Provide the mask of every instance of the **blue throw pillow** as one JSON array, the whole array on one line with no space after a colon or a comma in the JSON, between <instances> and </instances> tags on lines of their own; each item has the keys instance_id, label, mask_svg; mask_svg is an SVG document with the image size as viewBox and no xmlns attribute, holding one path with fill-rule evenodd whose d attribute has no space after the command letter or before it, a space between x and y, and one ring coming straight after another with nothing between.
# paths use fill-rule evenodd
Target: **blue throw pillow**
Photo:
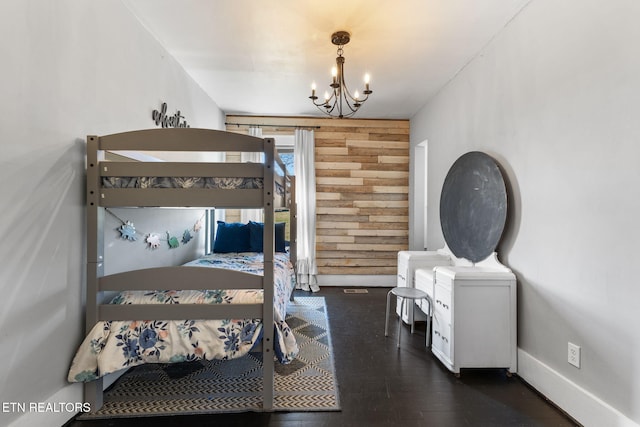
<instances>
[{"instance_id":1,"label":"blue throw pillow","mask_svg":"<svg viewBox=\"0 0 640 427\"><path fill-rule=\"evenodd\" d=\"M217 221L218 225L213 250L216 253L249 252L251 251L250 242L250 229L246 224L238 223L226 223L222 221Z\"/></svg>"},{"instance_id":2,"label":"blue throw pillow","mask_svg":"<svg viewBox=\"0 0 640 427\"><path fill-rule=\"evenodd\" d=\"M248 224L250 231L250 247L251 252L263 252L264 236L264 224L251 221ZM285 229L286 223L283 222L275 224L275 252L286 252L285 237Z\"/></svg>"}]
</instances>

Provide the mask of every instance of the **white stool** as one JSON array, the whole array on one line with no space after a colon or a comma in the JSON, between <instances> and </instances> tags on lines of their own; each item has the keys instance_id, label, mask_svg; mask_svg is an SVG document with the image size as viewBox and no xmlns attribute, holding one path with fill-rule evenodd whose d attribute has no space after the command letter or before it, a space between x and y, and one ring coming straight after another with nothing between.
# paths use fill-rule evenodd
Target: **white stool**
<instances>
[{"instance_id":1,"label":"white stool","mask_svg":"<svg viewBox=\"0 0 640 427\"><path fill-rule=\"evenodd\" d=\"M428 305L428 310L426 318L426 346L429 347L430 343L430 317L432 306L432 302L429 296L425 292L418 289L407 287L395 287L389 291L387 295L385 327L385 336L388 336L388 328L390 305L390 297L393 293L397 298L401 298L401 313L403 313L405 303L408 298L410 300L414 310L415 310L415 300L423 299L427 301ZM402 321L400 317L398 324L398 340L397 347L400 348L400 342ZM414 325L412 322L411 327L411 333L414 333Z\"/></svg>"}]
</instances>

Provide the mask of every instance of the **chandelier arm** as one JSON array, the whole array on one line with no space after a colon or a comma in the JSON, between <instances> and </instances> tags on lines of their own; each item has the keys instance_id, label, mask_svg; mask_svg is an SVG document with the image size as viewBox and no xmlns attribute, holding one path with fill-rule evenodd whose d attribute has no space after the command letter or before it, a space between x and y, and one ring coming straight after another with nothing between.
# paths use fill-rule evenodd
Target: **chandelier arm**
<instances>
[{"instance_id":1,"label":"chandelier arm","mask_svg":"<svg viewBox=\"0 0 640 427\"><path fill-rule=\"evenodd\" d=\"M346 105L351 112L349 115L353 115L359 108L362 104L362 102L358 100L357 100L349 93L348 89L344 83L344 80L343 82L344 94L341 99L344 99ZM353 102L353 106L349 101L349 98ZM343 115L343 111L341 111L341 115ZM356 104L360 104L358 105L356 107Z\"/></svg>"},{"instance_id":2,"label":"chandelier arm","mask_svg":"<svg viewBox=\"0 0 640 427\"><path fill-rule=\"evenodd\" d=\"M316 96L314 100L313 96L309 98L311 98L314 105L319 106L317 107L328 105L326 104L331 104L332 100L333 100L337 98L336 94L334 89L329 98L324 98L320 101L316 103L315 99L320 99Z\"/></svg>"},{"instance_id":3,"label":"chandelier arm","mask_svg":"<svg viewBox=\"0 0 640 427\"><path fill-rule=\"evenodd\" d=\"M320 107L322 106L317 106L318 110L323 113L329 116L331 115L327 112L327 111L322 108Z\"/></svg>"},{"instance_id":4,"label":"chandelier arm","mask_svg":"<svg viewBox=\"0 0 640 427\"><path fill-rule=\"evenodd\" d=\"M331 96L324 105L325 109L325 111L329 114L330 114L335 110L340 98L339 99L339 95L334 89L334 91Z\"/></svg>"},{"instance_id":5,"label":"chandelier arm","mask_svg":"<svg viewBox=\"0 0 640 427\"><path fill-rule=\"evenodd\" d=\"M368 94L363 98L355 98L349 91L345 83L343 86L346 94L345 99L347 99L346 96L353 102L353 106L352 111L354 107L357 111L361 105L365 103L368 98ZM351 106L352 105L347 102L347 104ZM357 106L355 105L358 104Z\"/></svg>"},{"instance_id":6,"label":"chandelier arm","mask_svg":"<svg viewBox=\"0 0 640 427\"><path fill-rule=\"evenodd\" d=\"M327 109L327 111L330 115L338 106L338 112L341 116L341 107L339 104L340 99L337 95L333 103L333 104L330 109Z\"/></svg>"},{"instance_id":7,"label":"chandelier arm","mask_svg":"<svg viewBox=\"0 0 640 427\"><path fill-rule=\"evenodd\" d=\"M360 101L354 97L350 92L348 88L344 79L344 75L342 73L341 80L341 86L344 90L345 96L346 94L345 99L347 99L347 96L351 101L358 102Z\"/></svg>"},{"instance_id":8,"label":"chandelier arm","mask_svg":"<svg viewBox=\"0 0 640 427\"><path fill-rule=\"evenodd\" d=\"M335 91L340 91L342 96L341 98L344 99L346 105L351 112L349 115L344 115L342 107L339 115L347 117L354 114L360 107L368 97L368 94L365 99L360 100L351 94L347 86L346 82L344 78L344 58L341 57L336 59L339 66L338 70L340 87Z\"/></svg>"},{"instance_id":9,"label":"chandelier arm","mask_svg":"<svg viewBox=\"0 0 640 427\"><path fill-rule=\"evenodd\" d=\"M326 105L328 103L327 100L322 100L321 102L317 102L313 101L313 104L319 107L322 106Z\"/></svg>"},{"instance_id":10,"label":"chandelier arm","mask_svg":"<svg viewBox=\"0 0 640 427\"><path fill-rule=\"evenodd\" d=\"M327 99L325 99L325 102L319 103L314 103L319 110L328 115L329 115L333 112L336 107L338 100L338 98L335 93L331 93L333 94Z\"/></svg>"},{"instance_id":11,"label":"chandelier arm","mask_svg":"<svg viewBox=\"0 0 640 427\"><path fill-rule=\"evenodd\" d=\"M340 117L339 116L335 116L325 109L321 108L321 106L317 106L318 110L325 114L325 115L336 118L336 117ZM343 113L342 118L348 118L354 115L357 110L356 111L352 111L346 114L344 114Z\"/></svg>"},{"instance_id":12,"label":"chandelier arm","mask_svg":"<svg viewBox=\"0 0 640 427\"><path fill-rule=\"evenodd\" d=\"M316 105L319 111L329 116L332 116L332 112L335 108L335 102L334 105L329 108L326 107L325 104Z\"/></svg>"}]
</instances>

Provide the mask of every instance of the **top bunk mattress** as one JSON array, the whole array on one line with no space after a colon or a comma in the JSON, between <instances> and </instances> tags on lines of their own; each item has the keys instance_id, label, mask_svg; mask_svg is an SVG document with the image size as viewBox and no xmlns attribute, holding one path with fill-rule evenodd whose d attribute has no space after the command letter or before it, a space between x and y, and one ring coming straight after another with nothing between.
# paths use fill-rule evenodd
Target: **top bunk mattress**
<instances>
[{"instance_id":1,"label":"top bunk mattress","mask_svg":"<svg viewBox=\"0 0 640 427\"><path fill-rule=\"evenodd\" d=\"M263 178L238 177L102 177L102 188L138 188L142 189L149 188L183 188L226 189L230 190L243 189L260 189L264 188L264 182ZM276 194L283 197L285 191L282 185L276 181Z\"/></svg>"},{"instance_id":2,"label":"top bunk mattress","mask_svg":"<svg viewBox=\"0 0 640 427\"><path fill-rule=\"evenodd\" d=\"M231 177L232 178L206 177L102 177L102 184L103 188L199 188L222 189L260 189L264 188L264 182L262 178Z\"/></svg>"}]
</instances>

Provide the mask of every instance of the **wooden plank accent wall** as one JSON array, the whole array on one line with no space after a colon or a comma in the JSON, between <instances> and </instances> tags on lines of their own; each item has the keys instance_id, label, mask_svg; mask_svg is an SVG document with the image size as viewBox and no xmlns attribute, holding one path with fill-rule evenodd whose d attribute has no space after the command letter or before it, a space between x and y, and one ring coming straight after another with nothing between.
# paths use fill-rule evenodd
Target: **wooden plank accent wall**
<instances>
[{"instance_id":1,"label":"wooden plank accent wall","mask_svg":"<svg viewBox=\"0 0 640 427\"><path fill-rule=\"evenodd\" d=\"M263 128L263 135L291 134L294 130L287 126L314 127L315 140L317 257L319 275L395 275L397 271L397 251L408 249L409 131L409 120L332 119L326 118L233 116L229 115L226 122L242 125L228 125L227 130L237 132L248 133L248 124L271 125Z\"/></svg>"}]
</instances>

